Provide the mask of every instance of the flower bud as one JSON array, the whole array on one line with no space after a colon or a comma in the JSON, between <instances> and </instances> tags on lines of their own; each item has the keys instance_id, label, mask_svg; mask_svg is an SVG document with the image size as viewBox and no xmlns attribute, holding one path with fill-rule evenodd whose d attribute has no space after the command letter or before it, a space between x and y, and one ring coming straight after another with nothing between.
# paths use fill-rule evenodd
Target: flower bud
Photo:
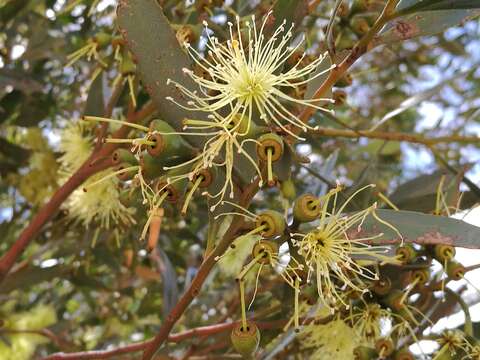
<instances>
[{"instance_id":1,"label":"flower bud","mask_svg":"<svg viewBox=\"0 0 480 360\"><path fill-rule=\"evenodd\" d=\"M345 104L347 97L347 92L341 89L334 89L333 92L332 97L335 102L336 107L337 106L341 106Z\"/></svg>"},{"instance_id":2,"label":"flower bud","mask_svg":"<svg viewBox=\"0 0 480 360\"><path fill-rule=\"evenodd\" d=\"M112 40L112 35L108 33L102 32L98 32L100 33L95 34L92 39L98 46L103 47L104 47L110 44Z\"/></svg>"},{"instance_id":3,"label":"flower bud","mask_svg":"<svg viewBox=\"0 0 480 360\"><path fill-rule=\"evenodd\" d=\"M236 325L233 329L231 335L231 341L234 348L238 353L245 357L253 355L257 350L259 345L260 339L260 332L258 328L255 323L251 321L247 321L246 329L244 329L241 322Z\"/></svg>"},{"instance_id":4,"label":"flower bud","mask_svg":"<svg viewBox=\"0 0 480 360\"><path fill-rule=\"evenodd\" d=\"M293 200L294 199L296 195L296 191L294 182L289 178L289 179L282 182L281 183L281 187L280 189L283 197L289 200Z\"/></svg>"},{"instance_id":5,"label":"flower bud","mask_svg":"<svg viewBox=\"0 0 480 360\"><path fill-rule=\"evenodd\" d=\"M133 58L130 52L126 50L125 49L122 54L120 65L120 72L123 76L127 76L135 73L136 69L136 66L133 60Z\"/></svg>"},{"instance_id":6,"label":"flower bud","mask_svg":"<svg viewBox=\"0 0 480 360\"><path fill-rule=\"evenodd\" d=\"M165 121L156 119L150 123L150 130L152 133L147 139L156 143L147 147L147 152L152 156L161 156L163 161L166 164L174 160L178 161L179 159L183 159L193 155L193 148L185 141L181 135L177 134L171 134L177 131Z\"/></svg>"},{"instance_id":7,"label":"flower bud","mask_svg":"<svg viewBox=\"0 0 480 360\"><path fill-rule=\"evenodd\" d=\"M352 14L361 12L365 12L371 9L372 6L374 2L374 0L354 0L352 4L351 11Z\"/></svg>"},{"instance_id":8,"label":"flower bud","mask_svg":"<svg viewBox=\"0 0 480 360\"><path fill-rule=\"evenodd\" d=\"M112 155L112 163L115 165L119 165L123 163L127 163L131 165L134 165L138 163L137 159L135 157L132 153L132 152L126 149L121 148L116 150L115 150Z\"/></svg>"},{"instance_id":9,"label":"flower bud","mask_svg":"<svg viewBox=\"0 0 480 360\"><path fill-rule=\"evenodd\" d=\"M368 22L364 17L358 16L354 16L350 21L350 25L353 30L357 35L361 36L365 34L370 30L370 26Z\"/></svg>"}]
</instances>

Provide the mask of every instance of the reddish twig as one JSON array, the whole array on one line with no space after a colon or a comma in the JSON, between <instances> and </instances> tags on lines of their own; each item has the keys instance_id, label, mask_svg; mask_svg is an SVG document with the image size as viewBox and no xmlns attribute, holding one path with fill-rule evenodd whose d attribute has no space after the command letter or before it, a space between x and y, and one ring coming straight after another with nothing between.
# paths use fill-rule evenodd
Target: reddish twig
<instances>
[{"instance_id":1,"label":"reddish twig","mask_svg":"<svg viewBox=\"0 0 480 360\"><path fill-rule=\"evenodd\" d=\"M71 348L71 344L63 340L52 332L52 331L48 329L32 330L26 330L10 329L6 328L8 329L0 329L0 334L4 333L7 334L30 334L43 336L51 340L57 347L66 349Z\"/></svg>"},{"instance_id":2,"label":"reddish twig","mask_svg":"<svg viewBox=\"0 0 480 360\"><path fill-rule=\"evenodd\" d=\"M140 351L142 351L153 343L154 339L132 344L110 350L99 350L71 353L59 353L53 354L41 360L46 360L93 359L107 359L118 355ZM230 322L195 328L179 333L168 336L168 341L173 342L180 342L184 340L199 337L204 337L209 336L230 330L239 322ZM260 329L270 329L281 328L286 324L286 320L274 320L276 321L264 322L258 322L257 325Z\"/></svg>"}]
</instances>

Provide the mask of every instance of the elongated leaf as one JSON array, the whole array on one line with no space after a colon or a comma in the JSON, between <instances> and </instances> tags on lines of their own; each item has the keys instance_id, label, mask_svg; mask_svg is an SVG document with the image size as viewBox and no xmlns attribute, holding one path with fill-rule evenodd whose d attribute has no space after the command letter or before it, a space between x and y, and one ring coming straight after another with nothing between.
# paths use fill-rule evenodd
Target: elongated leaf
<instances>
[{"instance_id":1,"label":"elongated leaf","mask_svg":"<svg viewBox=\"0 0 480 360\"><path fill-rule=\"evenodd\" d=\"M387 26L378 37L377 42L381 44L392 43L421 36L433 35L442 32L446 29L460 24L476 17L480 15L480 9L454 9L452 10L429 10L406 15L396 19Z\"/></svg>"},{"instance_id":2,"label":"elongated leaf","mask_svg":"<svg viewBox=\"0 0 480 360\"><path fill-rule=\"evenodd\" d=\"M438 187L443 175L444 177L443 192L447 191L448 192L458 190L458 181L454 175L447 173L443 170L439 170L434 173L417 177L400 185L389 197L389 198L395 205L404 210L408 210L424 212L429 212L434 210L436 201Z\"/></svg>"},{"instance_id":3,"label":"elongated leaf","mask_svg":"<svg viewBox=\"0 0 480 360\"><path fill-rule=\"evenodd\" d=\"M29 288L45 281L50 281L55 278L66 276L69 272L70 268L62 265L58 265L46 268L42 268L37 266L30 265L13 273L5 280L0 288L0 293L5 294L11 291L20 289Z\"/></svg>"},{"instance_id":4,"label":"elongated leaf","mask_svg":"<svg viewBox=\"0 0 480 360\"><path fill-rule=\"evenodd\" d=\"M175 87L166 83L168 79L174 80L190 89L196 88L190 79L182 73L182 69L191 67L186 53L182 50L174 32L158 3L154 0L145 0L139 1L121 0L117 9L117 21L121 33L135 57L140 75L145 87L156 104L164 120L168 122L177 129L181 128L181 120L186 117L193 117L192 113L186 111L165 99L170 96L180 103L184 103Z\"/></svg>"},{"instance_id":5,"label":"elongated leaf","mask_svg":"<svg viewBox=\"0 0 480 360\"><path fill-rule=\"evenodd\" d=\"M377 211L378 216L384 221L395 227L402 236L405 242L413 242L424 245L429 244L447 244L460 247L471 248L480 248L480 227L477 227L460 220L452 218L425 214L417 212L388 210L381 209ZM383 233L381 237L375 239L374 242L389 243L400 243L401 240L396 232L388 226L380 223L371 216L362 225L362 232L351 235L358 237L372 236Z\"/></svg>"},{"instance_id":6,"label":"elongated leaf","mask_svg":"<svg viewBox=\"0 0 480 360\"><path fill-rule=\"evenodd\" d=\"M84 112L85 115L96 116L103 116L105 110L104 93L103 89L104 77L104 72L97 76L93 82L91 83L89 91L85 105Z\"/></svg>"},{"instance_id":7,"label":"elongated leaf","mask_svg":"<svg viewBox=\"0 0 480 360\"><path fill-rule=\"evenodd\" d=\"M471 9L480 8L480 2L477 0L403 0L398 4L397 9L401 11L402 14L410 14L416 12L434 10L443 10L466 9Z\"/></svg>"}]
</instances>

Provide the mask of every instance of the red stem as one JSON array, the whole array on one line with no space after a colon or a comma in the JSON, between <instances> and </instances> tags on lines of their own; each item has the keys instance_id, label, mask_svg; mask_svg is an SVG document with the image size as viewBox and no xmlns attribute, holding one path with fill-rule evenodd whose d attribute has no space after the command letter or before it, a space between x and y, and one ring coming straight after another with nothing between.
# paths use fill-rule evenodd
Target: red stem
<instances>
[{"instance_id":1,"label":"red stem","mask_svg":"<svg viewBox=\"0 0 480 360\"><path fill-rule=\"evenodd\" d=\"M144 342L141 342L128 345L111 350L99 350L71 353L55 353L41 360L45 360L92 359L106 359L117 355L140 351L151 345L155 339L151 339ZM231 329L239 322L232 322L228 323L223 323L191 329L177 334L173 334L168 337L168 341L173 342L180 342L186 339L200 337L211 336ZM258 322L257 325L260 329L268 329L281 328L286 324L286 320L274 320L276 321L264 322Z\"/></svg>"}]
</instances>

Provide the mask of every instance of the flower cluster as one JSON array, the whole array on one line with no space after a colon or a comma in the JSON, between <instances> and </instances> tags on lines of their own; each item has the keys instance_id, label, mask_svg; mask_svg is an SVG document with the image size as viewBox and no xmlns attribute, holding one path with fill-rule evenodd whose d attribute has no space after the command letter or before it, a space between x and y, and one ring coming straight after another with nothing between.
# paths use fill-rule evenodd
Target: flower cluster
<instances>
[{"instance_id":1,"label":"flower cluster","mask_svg":"<svg viewBox=\"0 0 480 360\"><path fill-rule=\"evenodd\" d=\"M108 169L96 174L84 183L84 188L77 189L71 194L66 203L66 207L71 218L81 221L86 227L96 220L102 228L109 228L114 224L132 224L134 221L132 214L132 209L127 208L120 200L119 179L111 175L114 170ZM59 158L60 166L59 172L62 178L66 179L78 169L89 157L93 149L92 143L93 139L88 134L85 128L80 124L75 123L66 127L61 133L59 149L63 155Z\"/></svg>"}]
</instances>

